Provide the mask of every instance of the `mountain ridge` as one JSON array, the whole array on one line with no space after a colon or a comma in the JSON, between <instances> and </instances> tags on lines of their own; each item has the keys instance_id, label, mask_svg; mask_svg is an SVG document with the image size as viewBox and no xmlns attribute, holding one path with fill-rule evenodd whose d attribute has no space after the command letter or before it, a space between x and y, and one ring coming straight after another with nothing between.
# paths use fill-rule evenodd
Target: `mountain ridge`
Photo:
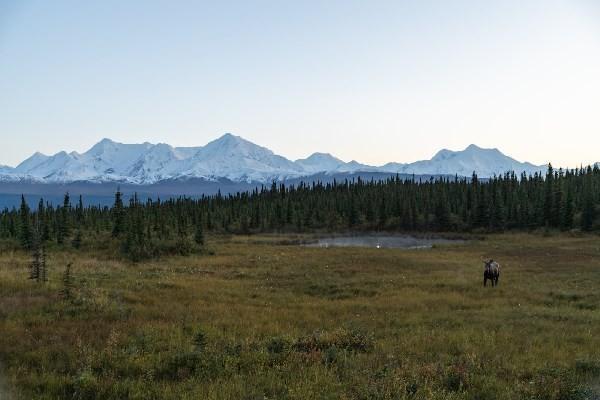
<instances>
[{"instance_id":1,"label":"mountain ridge","mask_svg":"<svg viewBox=\"0 0 600 400\"><path fill-rule=\"evenodd\" d=\"M224 178L236 182L258 182L283 181L321 173L329 174L342 173L352 174L374 172L425 175L449 175L470 176L474 172L483 178L510 172L531 174L545 170L546 166L517 161L495 148L488 149L472 144L459 151L441 149L430 159L410 163L390 162L377 167L355 161L345 162L329 153L315 152L306 158L293 161L275 153L271 150L228 132L203 146L189 147L174 147L166 143L123 144L105 137L83 153L61 151L51 156L36 152L14 168L0 165L0 180L7 181L23 180L54 183L63 183L80 181L99 182L120 182L132 184L150 184L165 180L199 178L214 181Z\"/></svg>"}]
</instances>

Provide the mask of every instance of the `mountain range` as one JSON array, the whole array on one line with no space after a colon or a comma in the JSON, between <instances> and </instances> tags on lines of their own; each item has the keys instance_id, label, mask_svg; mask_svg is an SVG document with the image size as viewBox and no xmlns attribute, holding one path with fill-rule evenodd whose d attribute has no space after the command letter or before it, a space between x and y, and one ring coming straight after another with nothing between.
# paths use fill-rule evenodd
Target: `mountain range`
<instances>
[{"instance_id":1,"label":"mountain range","mask_svg":"<svg viewBox=\"0 0 600 400\"><path fill-rule=\"evenodd\" d=\"M37 152L14 168L0 165L0 181L11 182L67 183L72 182L115 182L144 185L165 181L199 179L215 182L224 179L234 182L255 183L290 180L320 174L390 173L424 175L449 175L470 176L474 171L481 177L489 177L511 171L530 174L545 170L546 166L517 161L496 149L485 149L472 144L461 151L441 150L430 159L409 163L390 162L381 166L372 166L353 161L345 162L327 153L315 153L306 158L293 161L238 136L228 133L204 146L192 147L175 147L163 143L121 144L105 138L83 153L62 151L50 156Z\"/></svg>"}]
</instances>

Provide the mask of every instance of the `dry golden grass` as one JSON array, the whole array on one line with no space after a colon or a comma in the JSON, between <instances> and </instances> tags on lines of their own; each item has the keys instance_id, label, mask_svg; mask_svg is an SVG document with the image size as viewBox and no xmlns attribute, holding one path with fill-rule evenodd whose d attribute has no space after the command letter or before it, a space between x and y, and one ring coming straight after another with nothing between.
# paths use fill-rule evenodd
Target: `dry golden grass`
<instances>
[{"instance_id":1,"label":"dry golden grass","mask_svg":"<svg viewBox=\"0 0 600 400\"><path fill-rule=\"evenodd\" d=\"M0 362L3 378L0 387L16 398L57 399L68 398L245 399L398 399L574 399L597 398L600 375L600 238L592 236L505 234L454 246L442 246L427 250L340 248L323 249L289 245L278 236L211 238L208 243L216 255L174 257L135 265L118 260L110 244L89 244L79 251L49 251L50 282L44 285L27 280L27 255L5 245L0 256ZM483 287L481 257L494 257L503 265L499 288ZM76 298L69 302L60 298L61 274L68 261L72 261Z\"/></svg>"}]
</instances>

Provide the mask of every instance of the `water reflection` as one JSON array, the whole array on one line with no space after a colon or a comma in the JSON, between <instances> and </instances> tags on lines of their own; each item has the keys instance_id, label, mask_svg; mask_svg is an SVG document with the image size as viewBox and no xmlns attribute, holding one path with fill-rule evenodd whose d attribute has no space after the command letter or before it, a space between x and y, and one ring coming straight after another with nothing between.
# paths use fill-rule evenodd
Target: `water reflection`
<instances>
[{"instance_id":1,"label":"water reflection","mask_svg":"<svg viewBox=\"0 0 600 400\"><path fill-rule=\"evenodd\" d=\"M371 235L364 235L360 236L334 237L316 239L315 243L309 243L305 246L314 247L359 247L382 248L420 249L425 249L430 248L435 244L450 244L463 243L463 240L455 240L439 238L421 238L408 235L387 236Z\"/></svg>"}]
</instances>

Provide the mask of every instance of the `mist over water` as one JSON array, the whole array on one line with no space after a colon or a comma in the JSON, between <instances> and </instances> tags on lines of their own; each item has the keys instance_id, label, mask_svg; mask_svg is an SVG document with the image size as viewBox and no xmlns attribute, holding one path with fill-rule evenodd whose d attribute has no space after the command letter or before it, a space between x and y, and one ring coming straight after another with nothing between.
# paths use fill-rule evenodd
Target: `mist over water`
<instances>
[{"instance_id":1,"label":"mist over water","mask_svg":"<svg viewBox=\"0 0 600 400\"><path fill-rule=\"evenodd\" d=\"M362 235L358 236L319 238L315 243L310 243L306 246L313 247L358 247L381 248L412 249L425 249L430 248L436 244L455 244L464 243L464 240L455 240L439 238L420 238L408 235L387 236L371 235Z\"/></svg>"}]
</instances>

